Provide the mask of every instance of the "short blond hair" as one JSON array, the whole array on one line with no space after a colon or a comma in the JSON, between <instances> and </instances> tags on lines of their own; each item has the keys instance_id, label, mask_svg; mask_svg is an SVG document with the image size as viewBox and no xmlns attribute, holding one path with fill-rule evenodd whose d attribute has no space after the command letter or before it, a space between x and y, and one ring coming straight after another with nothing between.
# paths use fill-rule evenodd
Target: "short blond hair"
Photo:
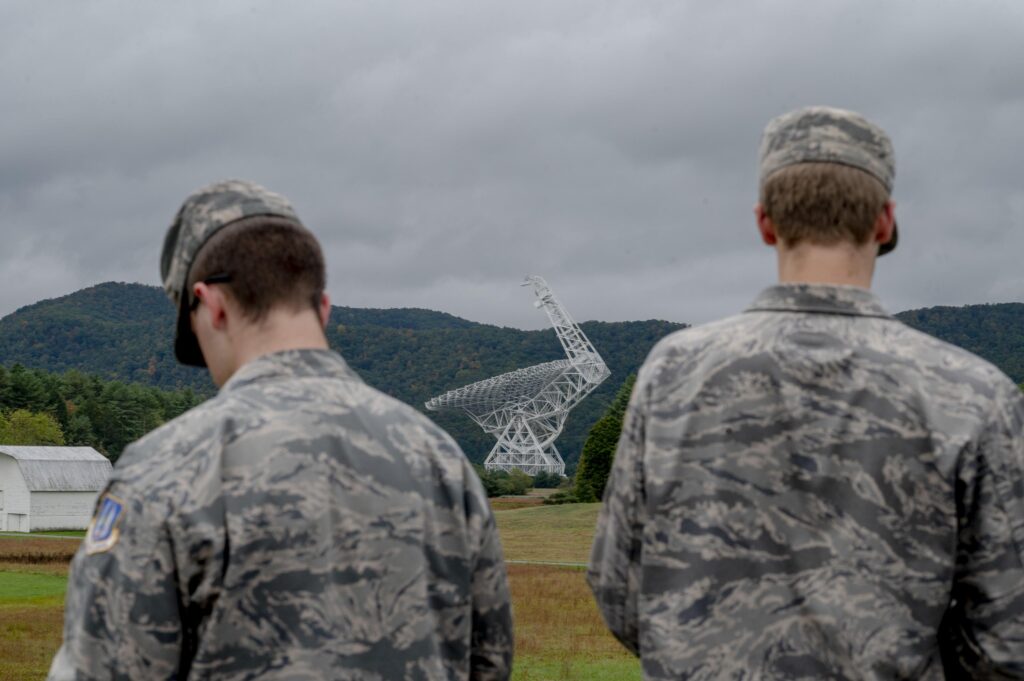
<instances>
[{"instance_id":1,"label":"short blond hair","mask_svg":"<svg viewBox=\"0 0 1024 681\"><path fill-rule=\"evenodd\" d=\"M833 245L847 240L861 246L870 239L876 222L889 198L889 193L880 181L867 172L842 164L814 162L791 165L772 173L761 185L760 202L766 214L774 225L778 236L788 247L804 241L820 245Z\"/></svg>"}]
</instances>

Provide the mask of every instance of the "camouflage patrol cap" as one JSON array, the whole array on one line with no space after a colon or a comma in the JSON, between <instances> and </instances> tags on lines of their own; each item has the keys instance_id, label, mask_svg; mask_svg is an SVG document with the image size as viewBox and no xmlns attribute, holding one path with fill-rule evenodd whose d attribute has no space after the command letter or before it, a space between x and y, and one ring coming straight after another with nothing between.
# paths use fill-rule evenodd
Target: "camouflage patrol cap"
<instances>
[{"instance_id":1,"label":"camouflage patrol cap","mask_svg":"<svg viewBox=\"0 0 1024 681\"><path fill-rule=\"evenodd\" d=\"M204 187L194 192L184 201L166 235L161 257L161 275L166 293L178 310L177 329L175 341L175 354L181 363L196 366L207 366L192 329L189 314L190 294L186 289L190 268L202 246L220 229L241 219L260 215L283 217L301 224L294 210L286 198L252 182L241 180L225 180Z\"/></svg>"},{"instance_id":2,"label":"camouflage patrol cap","mask_svg":"<svg viewBox=\"0 0 1024 681\"><path fill-rule=\"evenodd\" d=\"M811 162L839 163L865 171L879 180L888 192L892 192L895 173L893 145L889 137L881 128L855 112L838 108L815 106L788 112L770 121L763 132L760 149L760 180L762 184L774 172L792 165ZM898 242L895 228L892 240L879 247L879 256L892 251Z\"/></svg>"}]
</instances>

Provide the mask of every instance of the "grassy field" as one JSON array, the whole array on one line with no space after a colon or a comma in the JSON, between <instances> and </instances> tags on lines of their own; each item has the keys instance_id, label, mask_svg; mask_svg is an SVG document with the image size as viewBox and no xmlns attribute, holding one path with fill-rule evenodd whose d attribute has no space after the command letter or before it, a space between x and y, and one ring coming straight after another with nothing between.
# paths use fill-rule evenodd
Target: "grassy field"
<instances>
[{"instance_id":1,"label":"grassy field","mask_svg":"<svg viewBox=\"0 0 1024 681\"><path fill-rule=\"evenodd\" d=\"M66 584L67 566L78 544L78 540L22 536L0 536L0 681L25 681L45 678L49 663L61 640L63 601Z\"/></svg>"},{"instance_id":2,"label":"grassy field","mask_svg":"<svg viewBox=\"0 0 1024 681\"><path fill-rule=\"evenodd\" d=\"M62 605L67 581L65 577L57 575L10 571L2 573L0 581L0 606L11 605Z\"/></svg>"},{"instance_id":3,"label":"grassy field","mask_svg":"<svg viewBox=\"0 0 1024 681\"><path fill-rule=\"evenodd\" d=\"M641 679L638 663L608 634L594 604L581 569L548 565L510 564L509 575L516 626L516 658L513 681L629 681ZM49 537L0 535L0 681L34 681L45 678L49 663L60 642L67 567L79 540ZM532 499L514 498L493 503L507 559L515 561L541 561L586 563L599 504L540 506Z\"/></svg>"},{"instance_id":4,"label":"grassy field","mask_svg":"<svg viewBox=\"0 0 1024 681\"><path fill-rule=\"evenodd\" d=\"M581 569L530 565L509 565L509 575L515 619L516 655L513 679L519 681L571 680L576 681L624 681L641 678L638 662L620 646L607 631L597 610Z\"/></svg>"},{"instance_id":5,"label":"grassy field","mask_svg":"<svg viewBox=\"0 0 1024 681\"><path fill-rule=\"evenodd\" d=\"M529 507L515 510L499 510L496 504L495 516L501 535L506 558L512 560L523 560L584 563L588 561L600 503Z\"/></svg>"},{"instance_id":6,"label":"grassy field","mask_svg":"<svg viewBox=\"0 0 1024 681\"><path fill-rule=\"evenodd\" d=\"M44 679L51 660L60 643L63 611L62 596L54 594L50 604L36 602L28 605L0 604L0 681L24 681ZM0 572L0 582L6 581L12 573Z\"/></svg>"}]
</instances>

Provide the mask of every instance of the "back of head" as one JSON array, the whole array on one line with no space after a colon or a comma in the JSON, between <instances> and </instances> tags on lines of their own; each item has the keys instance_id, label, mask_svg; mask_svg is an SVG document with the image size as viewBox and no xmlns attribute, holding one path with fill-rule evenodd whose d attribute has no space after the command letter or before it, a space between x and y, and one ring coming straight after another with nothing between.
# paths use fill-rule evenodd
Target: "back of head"
<instances>
[{"instance_id":1,"label":"back of head","mask_svg":"<svg viewBox=\"0 0 1024 681\"><path fill-rule=\"evenodd\" d=\"M258 321L277 305L285 305L295 311L311 305L316 310L325 285L324 263L321 249L315 238L302 224L287 199L257 184L241 180L226 180L209 185L194 192L184 201L166 235L161 260L161 273L166 292L178 310L175 354L181 363L203 367L206 363L191 325L192 289L197 282L222 284L248 319Z\"/></svg>"},{"instance_id":2,"label":"back of head","mask_svg":"<svg viewBox=\"0 0 1024 681\"><path fill-rule=\"evenodd\" d=\"M805 241L819 245L830 246L847 240L861 246L870 239L876 220L889 198L889 194L878 180L868 173L849 166L817 162L788 166L772 174L760 187L760 201L767 215L775 225L778 236L790 247Z\"/></svg>"},{"instance_id":3,"label":"back of head","mask_svg":"<svg viewBox=\"0 0 1024 681\"><path fill-rule=\"evenodd\" d=\"M895 174L893 146L889 138L881 128L855 112L829 107L808 107L783 114L769 122L763 133L760 151L760 202L782 240L790 245L805 241L821 245L832 245L845 241L863 245L871 236L873 225L889 199ZM880 256L895 248L897 238L895 231L892 240L878 247Z\"/></svg>"},{"instance_id":4,"label":"back of head","mask_svg":"<svg viewBox=\"0 0 1024 681\"><path fill-rule=\"evenodd\" d=\"M324 260L319 243L305 227L288 219L274 216L256 216L235 222L225 227L210 238L196 256L188 276L188 290L198 282L217 277L226 279L225 288L247 318L253 321L261 321L273 307L283 306L295 312L305 308L317 311L326 282Z\"/></svg>"}]
</instances>

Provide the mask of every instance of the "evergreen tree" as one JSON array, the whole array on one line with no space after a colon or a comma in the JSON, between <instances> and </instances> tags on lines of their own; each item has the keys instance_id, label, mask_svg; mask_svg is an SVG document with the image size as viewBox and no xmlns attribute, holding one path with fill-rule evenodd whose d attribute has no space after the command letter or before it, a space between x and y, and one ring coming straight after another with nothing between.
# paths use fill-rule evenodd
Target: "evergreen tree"
<instances>
[{"instance_id":1,"label":"evergreen tree","mask_svg":"<svg viewBox=\"0 0 1024 681\"><path fill-rule=\"evenodd\" d=\"M43 411L50 403L44 382L37 373L26 368L19 364L15 364L8 373L8 386L6 391L7 407L15 409L23 409L34 412Z\"/></svg>"},{"instance_id":2,"label":"evergreen tree","mask_svg":"<svg viewBox=\"0 0 1024 681\"><path fill-rule=\"evenodd\" d=\"M8 405L11 401L11 390L9 376L9 372L6 367L0 365L0 405Z\"/></svg>"},{"instance_id":3,"label":"evergreen tree","mask_svg":"<svg viewBox=\"0 0 1024 681\"><path fill-rule=\"evenodd\" d=\"M93 433L91 423L86 415L82 413L76 413L69 417L66 432L66 443L71 446L92 446L96 439Z\"/></svg>"},{"instance_id":4,"label":"evergreen tree","mask_svg":"<svg viewBox=\"0 0 1024 681\"><path fill-rule=\"evenodd\" d=\"M10 368L0 367L0 443L6 444L91 446L115 461L125 445L198 404L202 398L193 390L166 391L151 387L105 380L73 370L60 375L16 365Z\"/></svg>"},{"instance_id":5,"label":"evergreen tree","mask_svg":"<svg viewBox=\"0 0 1024 681\"><path fill-rule=\"evenodd\" d=\"M609 475L622 428L624 417L635 382L636 376L631 374L624 382L606 413L593 426L583 447L575 481L575 496L579 502L601 501Z\"/></svg>"}]
</instances>

